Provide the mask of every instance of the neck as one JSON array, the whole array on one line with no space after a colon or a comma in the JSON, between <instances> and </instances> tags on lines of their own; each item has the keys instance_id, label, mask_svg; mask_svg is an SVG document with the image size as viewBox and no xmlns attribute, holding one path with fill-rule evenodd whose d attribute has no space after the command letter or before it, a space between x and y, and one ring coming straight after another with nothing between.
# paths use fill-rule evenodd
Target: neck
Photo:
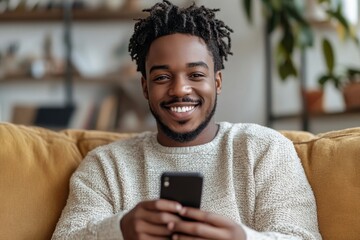
<instances>
[{"instance_id":1,"label":"neck","mask_svg":"<svg viewBox=\"0 0 360 240\"><path fill-rule=\"evenodd\" d=\"M167 147L186 147L200 145L207 143L213 140L215 137L218 131L219 127L219 125L212 121L211 121L205 129L194 139L190 141L182 142L176 141L173 139L169 137L158 127L158 130L157 139L160 144Z\"/></svg>"}]
</instances>

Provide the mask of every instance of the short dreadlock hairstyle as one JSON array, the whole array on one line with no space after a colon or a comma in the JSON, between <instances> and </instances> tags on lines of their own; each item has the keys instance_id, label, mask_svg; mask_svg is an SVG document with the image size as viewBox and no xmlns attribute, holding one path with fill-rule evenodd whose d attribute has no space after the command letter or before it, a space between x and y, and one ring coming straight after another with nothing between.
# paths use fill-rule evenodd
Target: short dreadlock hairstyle
<instances>
[{"instance_id":1,"label":"short dreadlock hairstyle","mask_svg":"<svg viewBox=\"0 0 360 240\"><path fill-rule=\"evenodd\" d=\"M152 42L159 37L176 33L181 33L194 35L203 39L212 55L214 63L214 68L215 72L224 68L224 62L229 54L232 55L231 48L231 42L230 33L234 31L222 21L215 18L215 13L220 9L210 9L203 6L199 7L194 4L186 8L180 8L167 0L162 2L157 3L149 9L144 9L143 12L150 12L149 16L143 19L139 19L134 28L134 32L130 40L129 46L129 50L131 58L136 61L137 66L137 70L141 72L144 77L146 76L145 65L146 57ZM227 42L223 39L227 39Z\"/></svg>"}]
</instances>

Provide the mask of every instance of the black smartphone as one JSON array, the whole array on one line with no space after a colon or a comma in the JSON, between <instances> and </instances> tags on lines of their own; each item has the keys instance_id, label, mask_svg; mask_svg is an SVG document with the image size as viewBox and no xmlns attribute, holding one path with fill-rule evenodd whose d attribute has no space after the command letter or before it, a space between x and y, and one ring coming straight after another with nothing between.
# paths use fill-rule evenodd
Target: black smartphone
<instances>
[{"instance_id":1,"label":"black smartphone","mask_svg":"<svg viewBox=\"0 0 360 240\"><path fill-rule=\"evenodd\" d=\"M173 200L178 202L184 206L196 208L200 208L201 202L202 191L203 181L203 177L201 173L195 172L164 172L161 176L161 183L160 198L169 200Z\"/></svg>"}]
</instances>

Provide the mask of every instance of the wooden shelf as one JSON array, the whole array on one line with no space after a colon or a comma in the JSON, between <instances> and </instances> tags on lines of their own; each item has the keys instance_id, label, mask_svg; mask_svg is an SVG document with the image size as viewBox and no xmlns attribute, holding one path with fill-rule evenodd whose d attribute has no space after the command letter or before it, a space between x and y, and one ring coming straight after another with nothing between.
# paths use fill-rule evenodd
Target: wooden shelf
<instances>
[{"instance_id":1,"label":"wooden shelf","mask_svg":"<svg viewBox=\"0 0 360 240\"><path fill-rule=\"evenodd\" d=\"M27 84L25 83L33 84L37 84L58 83L62 83L64 82L64 78L60 76L49 76L41 79L36 79L28 77L15 77L4 79L0 79L0 85L3 84ZM74 77L73 81L76 83L97 84L115 85L119 85L124 82L133 80L131 79L133 78L123 78L116 76L103 76L105 77L88 78L78 77Z\"/></svg>"},{"instance_id":2,"label":"wooden shelf","mask_svg":"<svg viewBox=\"0 0 360 240\"><path fill-rule=\"evenodd\" d=\"M357 110L338 112L332 112L314 113L310 113L309 115L309 119L319 118L332 117L345 116L349 116L354 115L352 116L359 115L360 117L360 109L355 109ZM274 120L282 120L297 119L301 119L302 116L299 114L280 114L278 115L273 115L271 118Z\"/></svg>"},{"instance_id":3,"label":"wooden shelf","mask_svg":"<svg viewBox=\"0 0 360 240\"><path fill-rule=\"evenodd\" d=\"M140 11L130 10L119 10L115 11L103 10L80 10L74 9L72 13L74 21L100 21L123 20L131 20L144 17L146 13ZM45 10L23 11L11 11L5 12L0 14L0 22L20 22L27 21L36 22L57 21L61 21L63 18L63 9L54 9L52 10Z\"/></svg>"}]
</instances>

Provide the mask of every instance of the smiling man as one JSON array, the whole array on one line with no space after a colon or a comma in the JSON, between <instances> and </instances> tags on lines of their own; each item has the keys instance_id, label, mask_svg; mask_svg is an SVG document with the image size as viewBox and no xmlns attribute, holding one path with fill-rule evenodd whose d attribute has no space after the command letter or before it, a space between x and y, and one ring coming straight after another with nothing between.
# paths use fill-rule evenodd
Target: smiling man
<instances>
[{"instance_id":1,"label":"smiling man","mask_svg":"<svg viewBox=\"0 0 360 240\"><path fill-rule=\"evenodd\" d=\"M158 135L158 142L163 145L176 147L198 145L211 141L215 137L218 127L214 122L213 117L215 112L217 95L221 90L222 79L220 71L214 72L214 62L205 42L200 37L184 34L177 33L160 37L153 42L150 46L146 61L146 74L142 79L142 85L146 99L148 99L150 109L157 121L159 130Z\"/></svg>"},{"instance_id":2,"label":"smiling man","mask_svg":"<svg viewBox=\"0 0 360 240\"><path fill-rule=\"evenodd\" d=\"M194 6L182 9L164 0L147 10L150 16L137 22L128 48L142 75L141 81L143 93L156 120L158 131L142 133L130 139L118 141L96 149L89 154L71 178L69 198L52 239L229 239L233 240L258 239L322 239L318 231L315 199L292 143L276 131L253 124L236 124L214 121L217 97L221 92L223 62L231 52L230 47L232 30L214 16L217 10ZM177 202L159 199L160 175L166 171L194 171L202 173L204 180L203 196L200 210L186 207Z\"/></svg>"}]
</instances>

